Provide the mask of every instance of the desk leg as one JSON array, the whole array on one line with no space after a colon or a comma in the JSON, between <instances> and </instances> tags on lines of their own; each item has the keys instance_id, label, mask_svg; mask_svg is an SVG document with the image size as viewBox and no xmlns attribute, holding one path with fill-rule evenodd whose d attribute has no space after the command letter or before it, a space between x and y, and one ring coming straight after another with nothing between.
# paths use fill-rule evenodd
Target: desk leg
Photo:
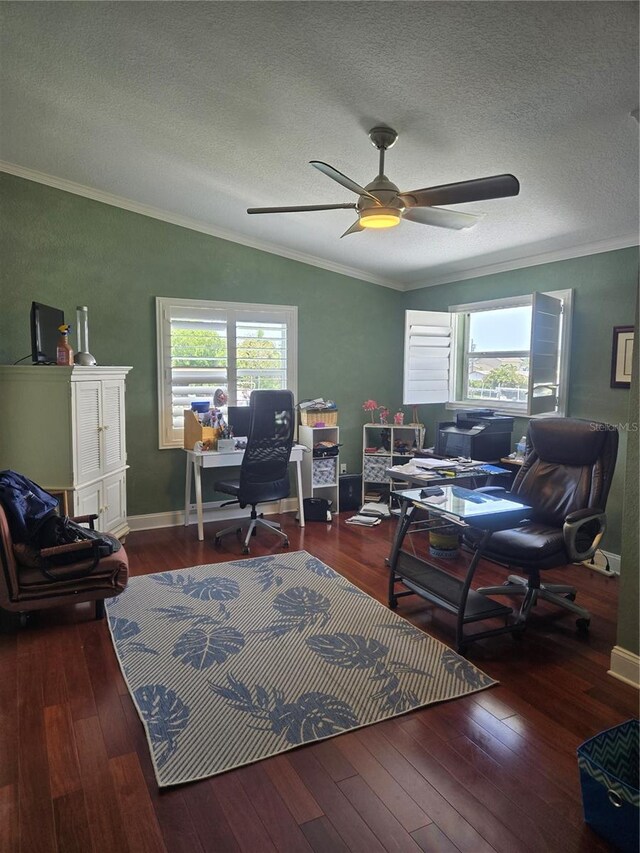
<instances>
[{"instance_id":1,"label":"desk leg","mask_svg":"<svg viewBox=\"0 0 640 853\"><path fill-rule=\"evenodd\" d=\"M191 484L192 486L192 463L188 454L185 454L186 456L185 492L185 503L184 526L188 526L190 518Z\"/></svg>"},{"instance_id":2,"label":"desk leg","mask_svg":"<svg viewBox=\"0 0 640 853\"><path fill-rule=\"evenodd\" d=\"M204 537L203 524L202 486L201 483L201 467L195 459L193 463L194 469L195 491L198 529L198 537L199 541L203 541Z\"/></svg>"},{"instance_id":3,"label":"desk leg","mask_svg":"<svg viewBox=\"0 0 640 853\"><path fill-rule=\"evenodd\" d=\"M304 500L302 483L301 462L297 460L296 465L296 483L298 499L298 514L300 527L305 528L304 506L303 501Z\"/></svg>"},{"instance_id":4,"label":"desk leg","mask_svg":"<svg viewBox=\"0 0 640 853\"><path fill-rule=\"evenodd\" d=\"M465 653L466 647L464 636L464 621L467 599L472 580L478 563L492 534L491 530L484 530L468 567L466 575L461 592L458 607L456 626L456 650L461 654Z\"/></svg>"},{"instance_id":5,"label":"desk leg","mask_svg":"<svg viewBox=\"0 0 640 853\"><path fill-rule=\"evenodd\" d=\"M391 609L397 608L397 598L395 594L395 584L396 580L395 571L398 555L411 522L411 518L413 513L413 506L406 501L402 501L401 513L397 525L390 555L388 559L389 569L389 581L388 604Z\"/></svg>"}]
</instances>

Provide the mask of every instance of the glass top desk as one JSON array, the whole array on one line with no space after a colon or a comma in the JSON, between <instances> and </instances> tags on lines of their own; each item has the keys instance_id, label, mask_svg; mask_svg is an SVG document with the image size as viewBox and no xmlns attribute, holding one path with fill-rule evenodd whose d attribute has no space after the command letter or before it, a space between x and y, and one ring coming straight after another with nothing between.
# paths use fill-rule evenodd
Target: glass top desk
<instances>
[{"instance_id":1,"label":"glass top desk","mask_svg":"<svg viewBox=\"0 0 640 853\"><path fill-rule=\"evenodd\" d=\"M417 594L456 616L456 648L463 654L469 642L489 636L521 630L524 626L510 619L514 610L470 588L477 565L493 532L514 527L529 515L531 508L525 504L486 493L476 492L454 484L396 491L393 495L401 502L400 514L389 559L389 607L395 609L400 597ZM402 549L403 541L412 526L412 532L436 531L453 525L461 529L474 528L482 532L463 579L454 577L442 568ZM463 628L470 623L494 618L504 619L505 625L466 635ZM401 584L405 588L397 592L396 584Z\"/></svg>"}]
</instances>

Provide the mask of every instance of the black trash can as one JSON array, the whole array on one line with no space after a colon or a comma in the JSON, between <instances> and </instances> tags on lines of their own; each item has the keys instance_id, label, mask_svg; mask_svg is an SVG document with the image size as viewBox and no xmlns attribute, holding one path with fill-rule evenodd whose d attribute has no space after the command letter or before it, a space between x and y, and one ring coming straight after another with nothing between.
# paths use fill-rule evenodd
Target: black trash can
<instances>
[{"instance_id":1,"label":"black trash can","mask_svg":"<svg viewBox=\"0 0 640 853\"><path fill-rule=\"evenodd\" d=\"M361 507L362 491L362 474L343 474L339 476L339 506L340 512L357 510Z\"/></svg>"},{"instance_id":2,"label":"black trash can","mask_svg":"<svg viewBox=\"0 0 640 853\"><path fill-rule=\"evenodd\" d=\"M624 853L637 853L639 846L639 739L640 721L634 719L602 732L583 743L577 750L585 820L596 832Z\"/></svg>"}]
</instances>

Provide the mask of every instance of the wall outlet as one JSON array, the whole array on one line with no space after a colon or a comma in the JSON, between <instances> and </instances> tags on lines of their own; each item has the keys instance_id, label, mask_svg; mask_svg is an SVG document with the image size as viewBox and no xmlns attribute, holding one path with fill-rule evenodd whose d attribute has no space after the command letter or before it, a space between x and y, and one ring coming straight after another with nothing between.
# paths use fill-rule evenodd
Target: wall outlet
<instances>
[{"instance_id":1,"label":"wall outlet","mask_svg":"<svg viewBox=\"0 0 640 853\"><path fill-rule=\"evenodd\" d=\"M347 472L347 464L345 463L341 463L340 466L340 474L346 474Z\"/></svg>"}]
</instances>

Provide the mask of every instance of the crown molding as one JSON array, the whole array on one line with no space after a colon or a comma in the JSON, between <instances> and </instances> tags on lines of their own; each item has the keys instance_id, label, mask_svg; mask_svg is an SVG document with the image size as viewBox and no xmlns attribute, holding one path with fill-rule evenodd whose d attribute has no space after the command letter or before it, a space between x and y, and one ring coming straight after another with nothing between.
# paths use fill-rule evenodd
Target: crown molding
<instances>
[{"instance_id":1,"label":"crown molding","mask_svg":"<svg viewBox=\"0 0 640 853\"><path fill-rule=\"evenodd\" d=\"M414 282L405 284L404 291L410 291L443 284L465 281L469 279L541 265L581 257L632 247L639 245L640 239L639 234L630 234L619 237L609 238L591 243L524 257L505 262L478 267L434 278L425 277L421 282Z\"/></svg>"},{"instance_id":2,"label":"crown molding","mask_svg":"<svg viewBox=\"0 0 640 853\"><path fill-rule=\"evenodd\" d=\"M5 161L0 160L0 171L145 216L252 248L342 275L402 292L406 292L549 263L637 246L639 242L639 234L630 234L578 246L523 257L509 261L482 266L430 278L428 274L422 279L411 282L398 282L277 245L252 239L208 224L198 220L138 202L65 179Z\"/></svg>"},{"instance_id":3,"label":"crown molding","mask_svg":"<svg viewBox=\"0 0 640 853\"><path fill-rule=\"evenodd\" d=\"M202 221L144 204L91 187L12 163L0 160L0 171L122 209L242 245L342 275L400 291L404 290L404 286L400 283L359 270L274 244L257 240L210 225Z\"/></svg>"}]
</instances>

